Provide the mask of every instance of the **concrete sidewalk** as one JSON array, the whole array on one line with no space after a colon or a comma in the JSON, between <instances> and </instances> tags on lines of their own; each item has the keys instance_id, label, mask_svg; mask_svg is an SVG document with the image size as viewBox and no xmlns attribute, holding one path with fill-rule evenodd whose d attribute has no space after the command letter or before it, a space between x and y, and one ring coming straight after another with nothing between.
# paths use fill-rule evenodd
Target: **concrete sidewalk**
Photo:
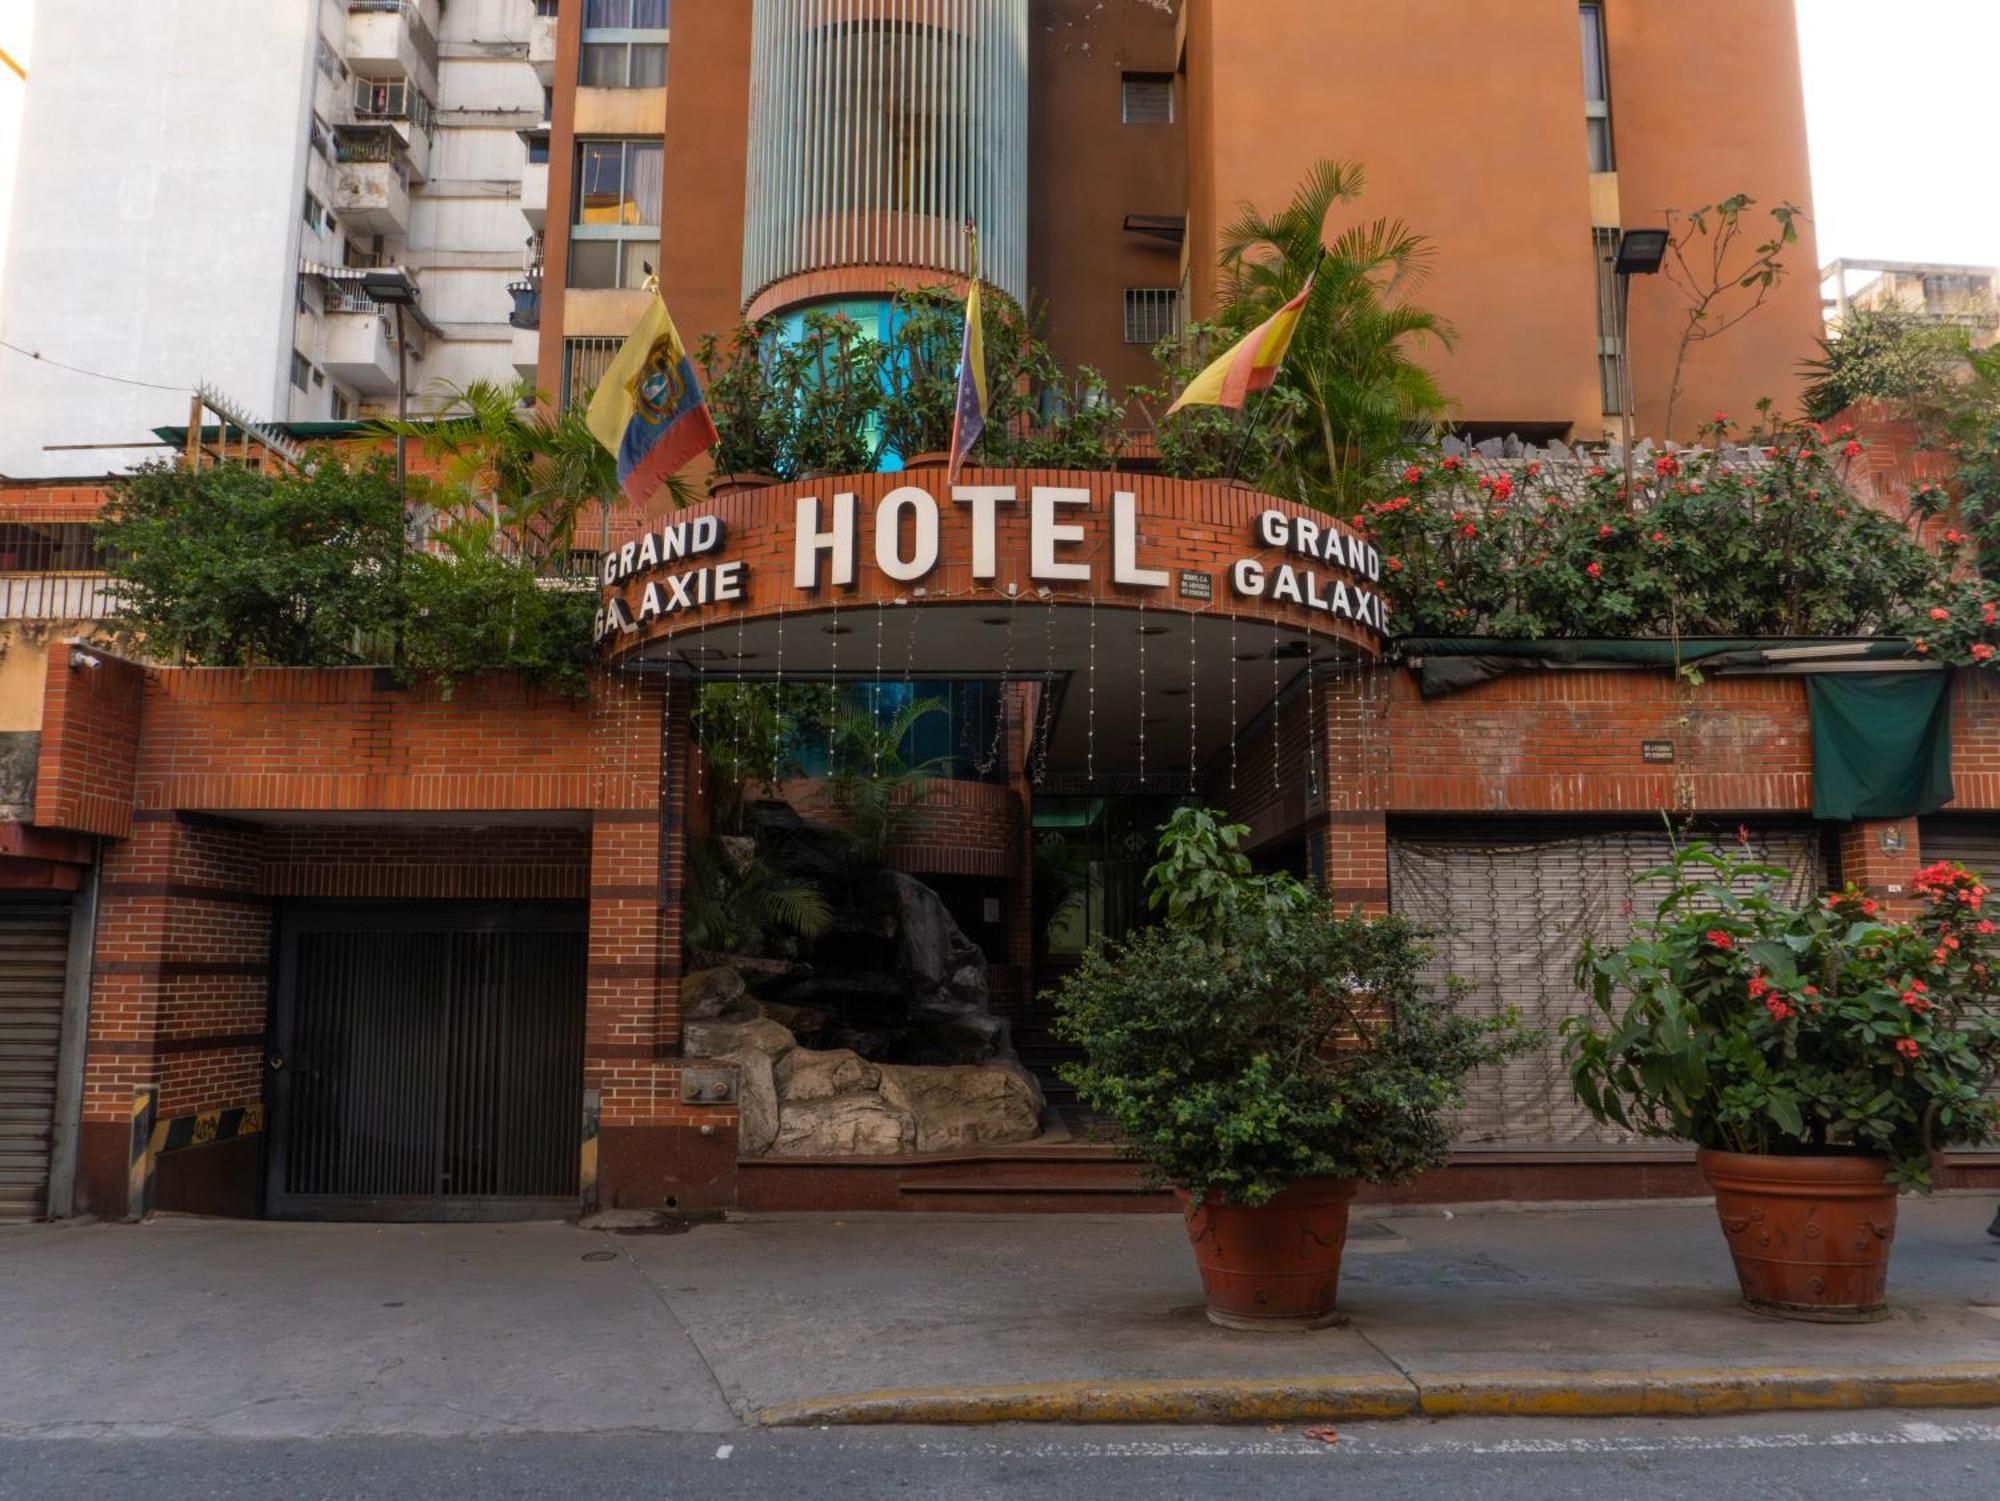
<instances>
[{"instance_id":1,"label":"concrete sidewalk","mask_svg":"<svg viewBox=\"0 0 2000 1501\"><path fill-rule=\"evenodd\" d=\"M828 1216L748 1218L672 1234L593 1232L569 1226L354 1226L164 1219L148 1224L0 1229L0 1434L275 1436L723 1431L751 1422L1295 1420L1420 1412L1658 1412L1873 1405L2000 1405L2000 1243L1985 1236L1989 1199L1904 1200L1891 1286L1895 1316L1872 1326L1822 1326L1767 1319L1742 1309L1712 1209L1704 1205L1387 1218L1363 1223L1343 1270L1344 1327L1306 1335L1247 1335L1208 1325L1181 1225L1174 1216Z\"/></svg>"}]
</instances>

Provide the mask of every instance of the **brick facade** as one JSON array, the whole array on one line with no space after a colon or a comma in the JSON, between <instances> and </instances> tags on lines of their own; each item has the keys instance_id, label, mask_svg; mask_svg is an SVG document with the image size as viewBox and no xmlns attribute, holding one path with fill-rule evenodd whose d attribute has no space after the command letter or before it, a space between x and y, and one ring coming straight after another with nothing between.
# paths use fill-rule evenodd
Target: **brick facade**
<instances>
[{"instance_id":1,"label":"brick facade","mask_svg":"<svg viewBox=\"0 0 2000 1501\"><path fill-rule=\"evenodd\" d=\"M596 1201L609 1207L734 1203L736 1110L681 1102L681 908L689 842L707 828L687 682L610 670L574 699L504 677L462 685L452 696L402 687L375 670L147 670L104 655L98 668L49 662L36 837L101 836L102 887L86 1077L82 1202L106 1214L122 1210L133 1090L156 1086L162 1118L260 1105L274 933L285 902L303 900L587 902L584 1088L595 1092L599 1125ZM1439 815L1466 823L1526 815L1602 825L1676 810L1721 819L1810 817L1812 753L1803 684L1790 675L1718 677L1694 685L1651 671L1525 671L1428 703L1404 668L1373 666L1341 630L1321 630L1348 650L1308 686L1302 679L1205 770L1208 795L1249 826L1260 853L1304 858L1341 903L1385 909L1393 821ZM906 870L1007 882L1007 912L995 989L1010 999L1031 972L1033 789L1025 754L1041 688L1018 683L1005 695L1007 780L934 787L894 853ZM2000 691L1986 675L1961 674L1954 693L1956 812L2000 812ZM1174 491L1190 509L1161 565L1221 566L1251 552L1245 519L1263 502L1213 485ZM1914 823L1846 829L1840 842L1845 874L1894 901L1923 857ZM752 578L790 583L790 515L772 526L770 493L716 502L740 527L729 557L762 556ZM255 1206L255 1146L231 1149L234 1188L203 1201ZM753 586L748 610L776 606L775 584ZM979 475L981 482L1038 483L1050 477ZM796 802L814 810L817 788L793 787ZM1146 546L1168 540L1147 521Z\"/></svg>"}]
</instances>

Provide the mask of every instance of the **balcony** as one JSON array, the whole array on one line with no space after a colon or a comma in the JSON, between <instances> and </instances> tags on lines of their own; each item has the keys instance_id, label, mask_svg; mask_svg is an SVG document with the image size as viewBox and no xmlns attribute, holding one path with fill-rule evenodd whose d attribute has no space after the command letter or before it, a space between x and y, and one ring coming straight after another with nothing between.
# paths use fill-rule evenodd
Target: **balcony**
<instances>
[{"instance_id":1,"label":"balcony","mask_svg":"<svg viewBox=\"0 0 2000 1501\"><path fill-rule=\"evenodd\" d=\"M535 330L539 328L540 314L541 280L539 274L534 274L508 285L507 290L515 303L509 318L510 325L517 330Z\"/></svg>"},{"instance_id":2,"label":"balcony","mask_svg":"<svg viewBox=\"0 0 2000 1501\"><path fill-rule=\"evenodd\" d=\"M424 93L434 98L437 90L438 49L434 29L426 13L427 7L405 0L349 0L346 59L350 71L361 78L405 78L415 80Z\"/></svg>"},{"instance_id":3,"label":"balcony","mask_svg":"<svg viewBox=\"0 0 2000 1501\"><path fill-rule=\"evenodd\" d=\"M410 195L407 169L398 161L342 162L337 169L332 209L343 226L352 234L407 235L410 213Z\"/></svg>"},{"instance_id":4,"label":"balcony","mask_svg":"<svg viewBox=\"0 0 2000 1501\"><path fill-rule=\"evenodd\" d=\"M523 168L520 203L521 211L530 228L540 234L545 229L549 192L549 165L546 161L538 163L530 161Z\"/></svg>"},{"instance_id":5,"label":"balcony","mask_svg":"<svg viewBox=\"0 0 2000 1501\"><path fill-rule=\"evenodd\" d=\"M352 84L350 120L335 129L337 144L344 135L350 143L372 131L387 132L395 141L416 182L428 180L428 167L436 125L435 110L429 98L406 79L356 78Z\"/></svg>"},{"instance_id":6,"label":"balcony","mask_svg":"<svg viewBox=\"0 0 2000 1501\"><path fill-rule=\"evenodd\" d=\"M553 87L556 71L558 18L538 15L534 20L528 46L528 60L543 88Z\"/></svg>"},{"instance_id":7,"label":"balcony","mask_svg":"<svg viewBox=\"0 0 2000 1501\"><path fill-rule=\"evenodd\" d=\"M324 368L331 378L367 396L393 393L398 385L393 313L366 300L357 293L338 296L330 286L326 307Z\"/></svg>"},{"instance_id":8,"label":"balcony","mask_svg":"<svg viewBox=\"0 0 2000 1501\"><path fill-rule=\"evenodd\" d=\"M0 620L43 622L101 620L112 614L115 605L109 580L101 574L45 574L0 576Z\"/></svg>"}]
</instances>

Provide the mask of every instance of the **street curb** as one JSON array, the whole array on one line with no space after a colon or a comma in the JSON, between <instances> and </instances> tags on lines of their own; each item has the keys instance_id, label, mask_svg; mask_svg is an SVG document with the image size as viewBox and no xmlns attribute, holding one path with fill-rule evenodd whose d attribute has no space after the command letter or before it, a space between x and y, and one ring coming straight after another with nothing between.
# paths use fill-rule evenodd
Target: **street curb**
<instances>
[{"instance_id":1,"label":"street curb","mask_svg":"<svg viewBox=\"0 0 2000 1501\"><path fill-rule=\"evenodd\" d=\"M870 1391L803 1400L759 1410L752 1421L770 1427L1020 1423L1165 1425L1344 1421L1457 1416L1569 1417L1698 1416L1770 1412L1916 1408L2000 1407L2000 1363L1912 1367L1876 1367L1834 1371L1804 1368L1719 1368L1649 1371L1520 1371L1420 1377L1320 1376L1283 1379L1066 1382Z\"/></svg>"}]
</instances>

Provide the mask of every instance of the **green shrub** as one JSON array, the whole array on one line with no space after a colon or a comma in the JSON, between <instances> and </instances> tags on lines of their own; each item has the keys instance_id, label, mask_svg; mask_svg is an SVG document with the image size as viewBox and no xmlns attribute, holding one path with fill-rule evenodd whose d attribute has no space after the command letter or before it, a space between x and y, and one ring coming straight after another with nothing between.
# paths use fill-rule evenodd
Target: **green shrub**
<instances>
[{"instance_id":1,"label":"green shrub","mask_svg":"<svg viewBox=\"0 0 2000 1501\"><path fill-rule=\"evenodd\" d=\"M1112 948L1092 950L1056 991L1059 1034L1083 1048L1086 1061L1063 1069L1082 1100L1114 1123L1162 1181L1231 1203L1262 1204L1300 1179L1329 1176L1398 1183L1448 1159L1464 1078L1474 1069L1512 1055L1529 1045L1513 1017L1469 1019L1419 978L1430 953L1425 933L1402 918L1340 914L1318 893L1287 877L1254 877L1239 847L1245 831L1203 810L1183 809L1169 823L1148 885L1166 920Z\"/></svg>"}]
</instances>

